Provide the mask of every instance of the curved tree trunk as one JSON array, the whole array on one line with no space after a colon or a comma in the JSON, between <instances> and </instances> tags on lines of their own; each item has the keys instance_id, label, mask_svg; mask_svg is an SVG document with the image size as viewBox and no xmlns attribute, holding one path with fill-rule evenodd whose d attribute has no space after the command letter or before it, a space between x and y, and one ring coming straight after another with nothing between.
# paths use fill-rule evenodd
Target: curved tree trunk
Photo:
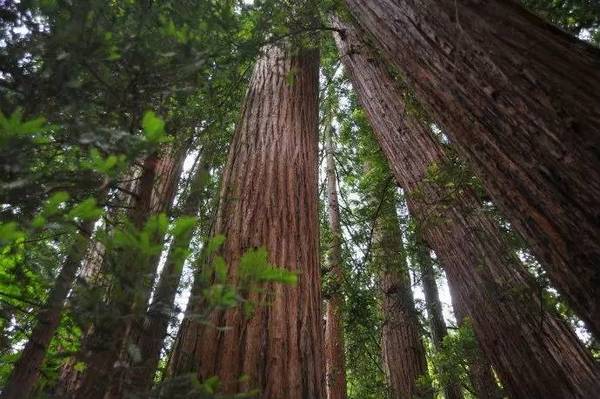
<instances>
[{"instance_id":1,"label":"curved tree trunk","mask_svg":"<svg viewBox=\"0 0 600 399\"><path fill-rule=\"evenodd\" d=\"M481 352L478 343L475 349L468 353L466 360L468 366L470 379L477 399L501 399L504 397L496 381L490 364L483 353ZM459 299L454 293L453 287L449 286L452 299L453 308L456 319L459 326L463 324L468 316L467 315L462 304Z\"/></svg>"},{"instance_id":2,"label":"curved tree trunk","mask_svg":"<svg viewBox=\"0 0 600 399\"><path fill-rule=\"evenodd\" d=\"M374 237L374 262L380 274L379 283L382 293L382 311L383 315L382 340L382 352L383 364L392 399L432 398L430 387L423 384L419 379L427 375L427 365L424 346L422 341L421 328L415 306L398 217L394 194L386 191L387 198L382 199L379 209L379 216L375 222Z\"/></svg>"},{"instance_id":3,"label":"curved tree trunk","mask_svg":"<svg viewBox=\"0 0 600 399\"><path fill-rule=\"evenodd\" d=\"M527 241L546 269L551 280L576 312L589 326L596 336L600 336L600 170L600 51L570 36L531 14L515 2L506 0L406 1L380 0L346 0L351 12L365 30L372 34L388 61L399 69L419 99L456 145L461 154L469 161L494 201L517 230Z\"/></svg>"},{"instance_id":4,"label":"curved tree trunk","mask_svg":"<svg viewBox=\"0 0 600 399\"><path fill-rule=\"evenodd\" d=\"M85 254L94 225L95 220L91 220L84 223L71 247L70 253L68 253L60 271L45 303L44 307L37 316L37 321L25 346L22 351L18 360L13 366L13 370L1 393L0 398L5 399L17 399L28 398L34 390L48 349L58 327L60 323L65 301L74 281Z\"/></svg>"},{"instance_id":5,"label":"curved tree trunk","mask_svg":"<svg viewBox=\"0 0 600 399\"><path fill-rule=\"evenodd\" d=\"M591 356L564 322L547 310L540 301L535 284L506 242L496 222L486 214L475 194L468 188L453 189L425 178L430 165L444 165L447 160L442 147L432 136L429 130L405 107L403 94L382 63L362 45L350 25L337 25L345 30L344 38L335 35L342 57L384 153L388 159L398 182L406 191L409 210L420 228L420 234L437 254L449 280L473 321L474 329L483 350L494 366L511 396L515 398L593 398L600 389L600 377L597 366Z\"/></svg>"},{"instance_id":6,"label":"curved tree trunk","mask_svg":"<svg viewBox=\"0 0 600 399\"><path fill-rule=\"evenodd\" d=\"M344 299L342 291L344 276L341 253L341 241L342 237L338 199L336 169L334 156L335 148L331 126L331 121L329 120L329 125L325 127L327 144L326 152L327 166L326 172L329 226L332 236L328 259L329 270L332 276L334 290L326 301L325 355L326 375L326 391L328 399L346 399L346 390L343 318Z\"/></svg>"},{"instance_id":7,"label":"curved tree trunk","mask_svg":"<svg viewBox=\"0 0 600 399\"><path fill-rule=\"evenodd\" d=\"M416 241L417 260L419 265L421 277L421 281L424 293L432 340L435 350L438 352L443 350L443 342L444 338L447 334L447 327L443 315L442 305L439 296L435 270L430 255L429 250L421 240L417 239ZM460 399L463 397L461 387L459 382L454 380L449 380L443 387L445 399ZM447 370L441 370L442 374Z\"/></svg>"},{"instance_id":8,"label":"curved tree trunk","mask_svg":"<svg viewBox=\"0 0 600 399\"><path fill-rule=\"evenodd\" d=\"M321 323L320 272L318 248L317 148L318 138L318 52L313 50L285 51L273 46L265 49L265 53L256 64L243 110L231 147L223 177L220 205L214 234L222 234L227 238L220 251L229 267L228 278L231 284L237 284L239 259L247 249L263 247L267 249L270 263L299 273L297 286L271 284L260 292L251 293L249 300L259 304L269 301L267 306L259 305L249 319L240 308L212 312L207 323L200 323L192 316L202 313L203 303L196 302L182 325L169 367L174 375L195 371L201 380L217 375L223 394L258 389L260 398L324 398L324 379L322 357L323 343Z\"/></svg>"}]
</instances>

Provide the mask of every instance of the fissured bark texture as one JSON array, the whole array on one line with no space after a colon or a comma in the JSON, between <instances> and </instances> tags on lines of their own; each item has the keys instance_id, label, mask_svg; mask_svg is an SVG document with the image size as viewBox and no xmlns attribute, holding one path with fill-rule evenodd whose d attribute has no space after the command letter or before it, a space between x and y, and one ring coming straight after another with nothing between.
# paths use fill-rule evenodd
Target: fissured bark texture
<instances>
[{"instance_id":1,"label":"fissured bark texture","mask_svg":"<svg viewBox=\"0 0 600 399\"><path fill-rule=\"evenodd\" d=\"M285 51L271 45L257 62L223 175L221 196L215 231L227 238L220 251L229 267L228 281L233 284L237 282L239 259L246 250L263 246L267 249L270 263L298 273L298 285L271 284L259 292L251 293L249 299L259 304L249 319L240 308L224 311L213 311L204 323L198 323L192 315L202 313L203 304L198 301L184 320L170 364L171 373L178 374L195 371L201 380L214 376L219 376L221 392L230 393L258 389L260 398L324 398L323 346L321 314L317 181L318 125L318 50Z\"/></svg>"},{"instance_id":2,"label":"fissured bark texture","mask_svg":"<svg viewBox=\"0 0 600 399\"><path fill-rule=\"evenodd\" d=\"M549 312L540 301L538 289L506 242L499 227L482 207L478 198L469 188L454 189L425 178L430 164L444 165L446 161L442 146L435 140L427 127L407 109L402 92L385 68L360 42L351 26L338 24L346 32L336 37L341 56L384 153L398 182L406 190L409 209L419 228L423 238L435 252L446 272L448 279L473 322L474 329L482 348L500 376L512 398L593 398L600 389L600 380L597 366L587 351L566 324Z\"/></svg>"},{"instance_id":3,"label":"fissured bark texture","mask_svg":"<svg viewBox=\"0 0 600 399\"><path fill-rule=\"evenodd\" d=\"M516 2L504 0L406 0L347 0L350 11L363 29L371 34L387 60L399 70L418 98L472 166L493 199L518 232L524 236L535 254L543 263L551 280L580 317L600 336L600 155L600 50L570 36L531 14Z\"/></svg>"},{"instance_id":4,"label":"fissured bark texture","mask_svg":"<svg viewBox=\"0 0 600 399\"><path fill-rule=\"evenodd\" d=\"M427 365L422 337L422 331L415 306L398 217L396 209L395 197L390 195L380 201L379 215L375 223L374 236L374 261L379 273L379 283L382 294L382 306L383 322L381 344L383 364L392 399L432 398L430 387L423 384L419 379L427 376Z\"/></svg>"}]
</instances>

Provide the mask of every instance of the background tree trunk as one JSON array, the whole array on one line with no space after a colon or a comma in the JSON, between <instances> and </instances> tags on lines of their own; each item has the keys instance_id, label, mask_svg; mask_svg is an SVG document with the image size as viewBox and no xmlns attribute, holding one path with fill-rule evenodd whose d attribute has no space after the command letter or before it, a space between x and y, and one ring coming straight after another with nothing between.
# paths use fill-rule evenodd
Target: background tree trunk
<instances>
[{"instance_id":1,"label":"background tree trunk","mask_svg":"<svg viewBox=\"0 0 600 399\"><path fill-rule=\"evenodd\" d=\"M496 381L491 366L489 362L481 351L478 342L473 351L468 352L466 360L468 366L470 379L477 398L480 399L500 399L504 397ZM453 287L449 286L451 294L454 313L459 326L462 326L467 320L467 315L462 304L454 293Z\"/></svg>"},{"instance_id":2,"label":"background tree trunk","mask_svg":"<svg viewBox=\"0 0 600 399\"><path fill-rule=\"evenodd\" d=\"M218 375L224 394L259 388L261 398L324 398L323 343L321 324L320 271L318 247L317 149L318 133L318 52L313 50L284 51L276 47L268 47L255 66L242 114L231 148L223 176L221 197L215 232L227 238L220 252L229 266L229 283L236 284L240 257L248 249L264 246L268 252L270 263L299 273L297 286L273 284L261 291L249 294L249 300L259 304L269 301L267 306L259 305L249 319L240 308L212 312L207 324L195 321L191 315L202 313L203 303L195 303L181 327L177 345L170 361L170 368L176 375L196 370L201 380ZM239 380L243 373L248 378Z\"/></svg>"},{"instance_id":3,"label":"background tree trunk","mask_svg":"<svg viewBox=\"0 0 600 399\"><path fill-rule=\"evenodd\" d=\"M86 221L80 228L80 231L71 245L71 249L66 258L45 303L44 307L37 316L37 321L25 346L22 351L18 360L13 366L13 370L1 393L0 398L5 399L19 399L28 398L35 389L47 351L59 325L65 301L75 279L78 270L85 255L94 226L95 220Z\"/></svg>"},{"instance_id":4,"label":"background tree trunk","mask_svg":"<svg viewBox=\"0 0 600 399\"><path fill-rule=\"evenodd\" d=\"M330 119L326 128L326 151L327 167L326 171L329 225L332 238L329 250L328 265L333 283L333 291L326 300L325 356L326 374L326 391L328 399L346 399L345 354L343 317L344 299L342 290L344 279L341 251L342 234L340 222L340 213L338 201L336 168L334 155L335 148Z\"/></svg>"},{"instance_id":5,"label":"background tree trunk","mask_svg":"<svg viewBox=\"0 0 600 399\"><path fill-rule=\"evenodd\" d=\"M439 143L435 141L430 132L404 104L403 93L378 59L363 46L350 25L337 23L338 27L345 29L344 37L335 35L344 63L385 155L398 182L406 191L409 209L418 226L421 236L437 254L449 280L473 321L473 326L482 348L500 376L512 398L592 398L600 388L598 368L591 356L564 322L547 310L541 302L534 282L507 244L495 220L485 214L480 202L470 188L452 188L424 179L431 165L443 165L447 160Z\"/></svg>"},{"instance_id":6,"label":"background tree trunk","mask_svg":"<svg viewBox=\"0 0 600 399\"><path fill-rule=\"evenodd\" d=\"M139 395L150 390L159 362L164 340L170 323L176 312L175 300L180 282L185 261L187 257L187 250L194 235L195 229L191 229L178 237L174 238L169 250L165 264L160 276L147 316L143 330L138 338L138 345L141 355L141 361L133 365L127 380L123 381L125 392ZM195 217L205 196L205 189L208 176L208 166L205 161L201 159L192 179L189 188L180 212L182 216Z\"/></svg>"},{"instance_id":7,"label":"background tree trunk","mask_svg":"<svg viewBox=\"0 0 600 399\"><path fill-rule=\"evenodd\" d=\"M158 256L144 256L135 248L126 248L119 253L105 254L104 261L112 262L115 275L115 285L111 286L108 300L111 311L110 319L101 325L94 325L92 331L84 340L84 359L86 368L78 383L74 397L85 397L89 399L102 399L108 397L119 397L120 382L125 371L125 366L129 366L129 358L132 348L130 338L135 335L135 331L142 328L143 316L152 287ZM137 187L133 208L128 212L129 220L136 229L141 230L151 216L164 212L171 205L178 182L185 153L181 152L175 157L172 149L167 149L161 157L158 153L151 154L145 159L142 172ZM158 243L164 237L152 237L154 244ZM97 382L104 381L103 385Z\"/></svg>"},{"instance_id":8,"label":"background tree trunk","mask_svg":"<svg viewBox=\"0 0 600 399\"><path fill-rule=\"evenodd\" d=\"M600 336L600 215L600 56L599 50L568 35L531 14L516 2L503 0L476 1L472 0L438 1L346 0L351 12L362 28L371 33L388 61L400 71L419 99L456 145L460 153L469 161L494 201L544 265L552 282L596 335Z\"/></svg>"},{"instance_id":9,"label":"background tree trunk","mask_svg":"<svg viewBox=\"0 0 600 399\"><path fill-rule=\"evenodd\" d=\"M379 282L382 293L382 311L383 315L382 340L382 354L384 370L391 392L392 399L432 398L430 387L418 379L427 376L427 365L424 346L422 340L422 332L414 302L411 284L396 207L395 197L388 189L386 198L382 199L378 218L375 222L374 237L374 262L380 274Z\"/></svg>"},{"instance_id":10,"label":"background tree trunk","mask_svg":"<svg viewBox=\"0 0 600 399\"><path fill-rule=\"evenodd\" d=\"M437 352L443 351L443 341L447 334L447 327L444 319L442 305L439 296L435 270L430 255L429 250L422 241L416 238L416 243L417 259L420 270L422 287L424 292L427 312L430 328L432 340L434 347ZM450 379L447 383L443 384L444 395L445 399L460 399L463 397L460 383L454 379ZM439 370L443 373L452 372L449 370Z\"/></svg>"}]
</instances>

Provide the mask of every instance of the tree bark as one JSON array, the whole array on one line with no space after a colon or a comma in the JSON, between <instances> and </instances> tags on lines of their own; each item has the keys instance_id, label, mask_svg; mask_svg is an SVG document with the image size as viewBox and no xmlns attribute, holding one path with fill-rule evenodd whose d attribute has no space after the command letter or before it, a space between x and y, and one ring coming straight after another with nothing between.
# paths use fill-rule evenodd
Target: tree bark
<instances>
[{"instance_id":1,"label":"tree bark","mask_svg":"<svg viewBox=\"0 0 600 399\"><path fill-rule=\"evenodd\" d=\"M362 28L371 33L388 61L399 70L422 103L472 166L495 203L515 228L528 242L537 258L543 263L551 280L576 312L588 325L596 336L600 336L600 182L600 50L572 37L531 14L516 2L504 0L477 1L473 0L440 1L346 0L350 10Z\"/></svg>"},{"instance_id":2,"label":"tree bark","mask_svg":"<svg viewBox=\"0 0 600 399\"><path fill-rule=\"evenodd\" d=\"M443 341L447 334L447 327L444 319L442 305L439 297L439 293L436 279L436 275L429 251L425 244L417 238L416 241L417 260L419 264L422 285L425 297L426 306L432 341L435 349L438 353L443 350ZM461 387L459 382L454 379L450 379L447 383L443 384L444 395L445 399L461 399L463 396ZM447 370L440 370L443 374Z\"/></svg>"},{"instance_id":3,"label":"tree bark","mask_svg":"<svg viewBox=\"0 0 600 399\"><path fill-rule=\"evenodd\" d=\"M194 229L191 229L178 237L174 238L168 253L166 262L162 271L151 303L149 307L143 330L138 338L137 343L141 356L141 361L131 366L130 373L121 381L123 391L138 395L149 392L159 363L163 342L166 336L169 325L176 312L175 300L178 290L187 254L187 250L194 235ZM208 177L208 166L202 158L190 184L189 190L180 211L180 215L192 217L196 216L204 198L206 184Z\"/></svg>"},{"instance_id":4,"label":"tree bark","mask_svg":"<svg viewBox=\"0 0 600 399\"><path fill-rule=\"evenodd\" d=\"M537 287L505 240L496 222L487 215L475 193L469 188L455 188L436 184L435 180L425 179L429 165L444 165L447 161L442 148L416 116L406 108L403 94L382 63L362 45L351 25L337 25L345 30L344 37L335 36L344 63L384 153L398 182L406 190L409 209L419 228L421 236L437 254L449 280L473 321L474 329L481 345L511 396L515 398L593 398L600 389L598 369L590 355L566 324L551 312L547 312L540 300Z\"/></svg>"},{"instance_id":5,"label":"tree bark","mask_svg":"<svg viewBox=\"0 0 600 399\"><path fill-rule=\"evenodd\" d=\"M481 351L477 342L476 348L468 353L466 360L469 371L469 375L475 394L478 399L501 399L504 397L495 379L491 366L489 362ZM454 313L459 326L463 325L468 317L463 305L455 294L452 286L449 286L451 294Z\"/></svg>"},{"instance_id":6,"label":"tree bark","mask_svg":"<svg viewBox=\"0 0 600 399\"><path fill-rule=\"evenodd\" d=\"M331 129L331 120L326 127L327 143L326 153L327 165L326 173L327 185L328 211L329 225L332 237L328 257L329 268L332 278L334 290L326 300L325 354L326 376L326 391L328 399L346 399L345 359L345 347L344 343L343 318L344 299L342 289L344 278L344 273L342 264L341 247L342 235L340 221L340 213L338 201L336 169L334 156L335 150L333 135Z\"/></svg>"},{"instance_id":7,"label":"tree bark","mask_svg":"<svg viewBox=\"0 0 600 399\"><path fill-rule=\"evenodd\" d=\"M382 312L383 316L382 339L382 354L383 364L392 399L432 398L431 389L419 378L427 376L427 365L420 324L415 306L398 217L396 209L395 196L388 191L379 206L379 215L375 221L374 238L374 261L376 268L380 273L379 282L382 294Z\"/></svg>"},{"instance_id":8,"label":"tree bark","mask_svg":"<svg viewBox=\"0 0 600 399\"><path fill-rule=\"evenodd\" d=\"M86 251L91 233L94 227L95 220L91 220L84 223L72 245L46 301L44 307L37 316L37 321L25 346L18 360L13 366L13 370L1 393L0 398L5 399L17 399L28 398L35 389L44 360L52 339L59 326L65 301L75 279L76 275Z\"/></svg>"},{"instance_id":9,"label":"tree bark","mask_svg":"<svg viewBox=\"0 0 600 399\"><path fill-rule=\"evenodd\" d=\"M297 287L271 283L262 291L249 294L249 301L260 304L269 301L268 306L258 306L250 319L239 308L212 312L207 323L198 323L192 316L202 312L203 303L198 301L182 325L175 350L170 361L170 368L176 375L194 370L201 380L217 375L223 394L259 389L261 398L323 398L325 393L322 357L323 343L321 324L320 272L318 246L317 150L318 136L318 52L313 50L285 51L276 47L268 47L255 66L242 114L231 148L223 176L221 197L215 231L227 238L220 251L229 267L228 279L234 286L238 280L238 261L246 250L263 246L267 249L270 263L299 273Z\"/></svg>"},{"instance_id":10,"label":"tree bark","mask_svg":"<svg viewBox=\"0 0 600 399\"><path fill-rule=\"evenodd\" d=\"M76 382L73 397L84 397L90 399L103 399L121 396L120 381L130 363L129 354L132 348L130 338L136 336L136 331L142 328L143 318L151 291L158 257L143 255L135 248L127 248L118 253L106 255L104 261L112 262L115 275L115 282L110 288L108 301L111 313L100 326L96 324L84 340L83 359L87 366L82 376ZM141 230L151 216L164 212L171 205L179 178L185 152L174 153L172 149L166 149L161 156L157 153L149 155L145 160L137 187L133 208L127 214L134 228ZM152 243L157 244L164 237L151 237ZM105 381L101 385L97 381Z\"/></svg>"}]
</instances>

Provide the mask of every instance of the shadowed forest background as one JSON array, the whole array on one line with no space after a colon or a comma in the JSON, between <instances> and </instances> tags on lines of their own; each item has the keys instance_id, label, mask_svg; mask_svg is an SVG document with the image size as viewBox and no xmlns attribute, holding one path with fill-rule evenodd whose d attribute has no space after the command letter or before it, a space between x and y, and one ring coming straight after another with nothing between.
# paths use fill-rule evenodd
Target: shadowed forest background
<instances>
[{"instance_id":1,"label":"shadowed forest background","mask_svg":"<svg viewBox=\"0 0 600 399\"><path fill-rule=\"evenodd\" d=\"M600 3L593 0L138 0L0 0L0 399L66 398L115 399L127 398L402 399L600 398Z\"/></svg>"}]
</instances>

